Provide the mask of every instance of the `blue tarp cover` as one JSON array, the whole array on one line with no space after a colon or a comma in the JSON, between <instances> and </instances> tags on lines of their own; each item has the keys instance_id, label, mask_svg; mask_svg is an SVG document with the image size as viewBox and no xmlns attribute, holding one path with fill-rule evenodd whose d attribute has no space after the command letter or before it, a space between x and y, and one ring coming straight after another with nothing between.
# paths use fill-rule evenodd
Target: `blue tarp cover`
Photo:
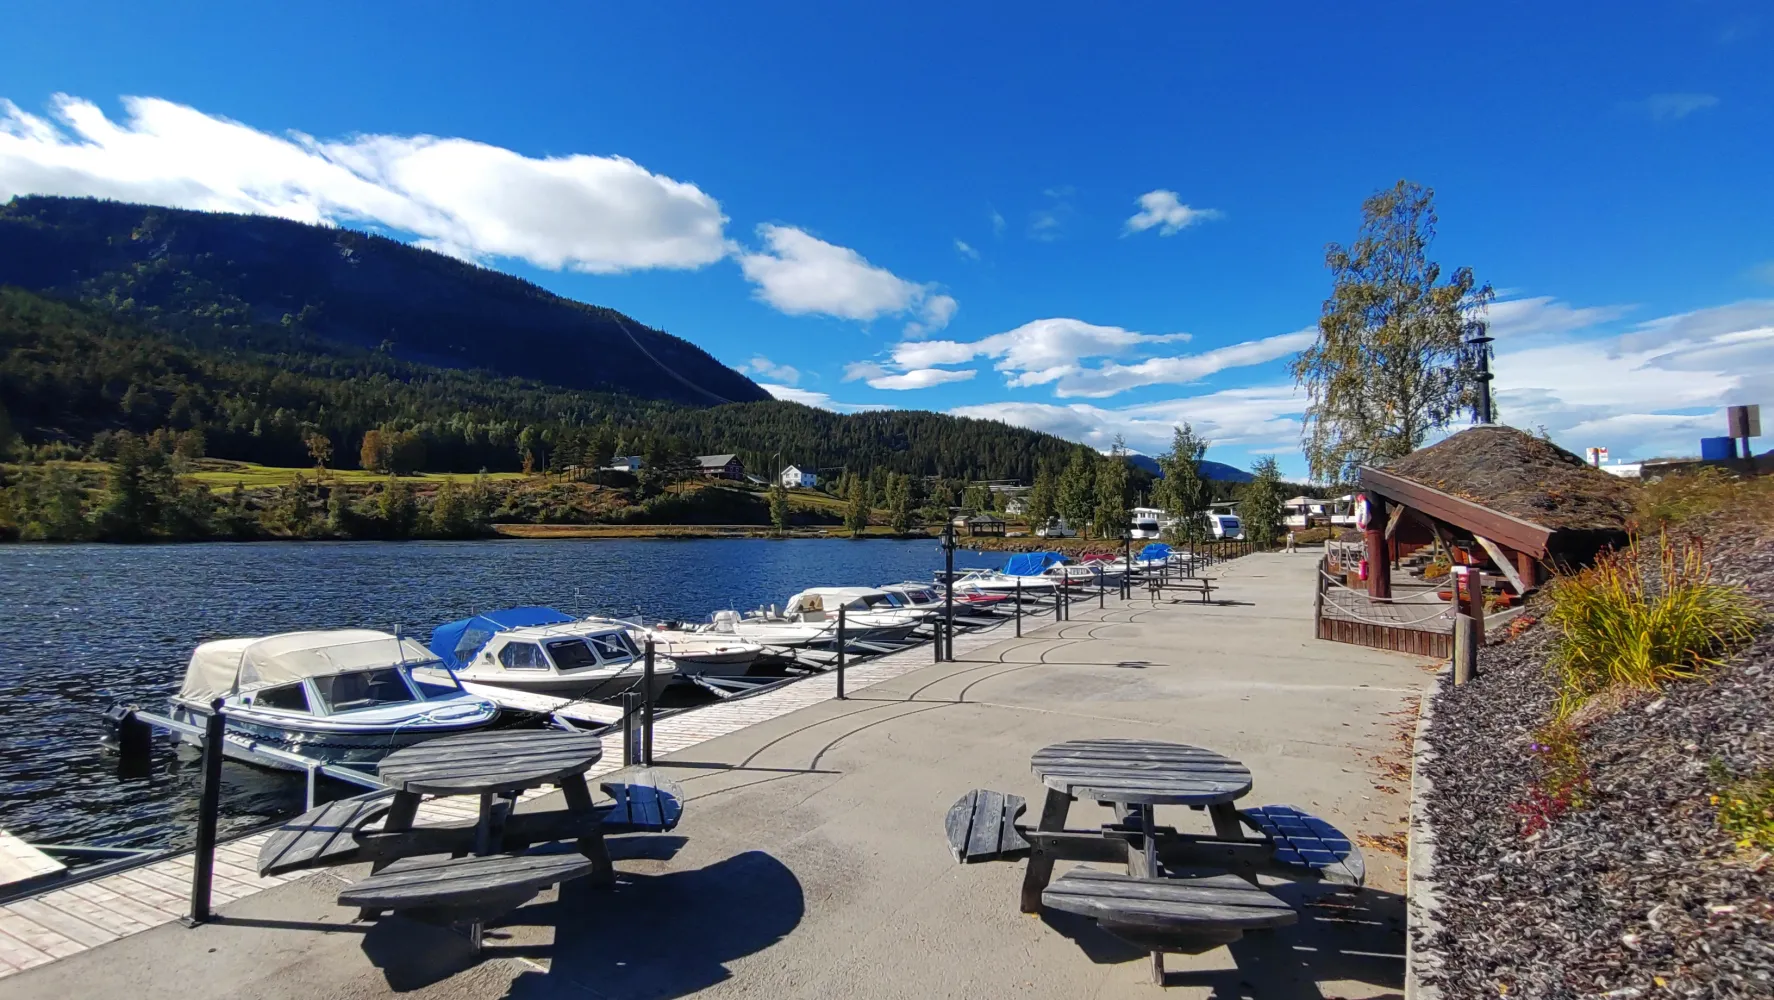
<instances>
[{"instance_id":1,"label":"blue tarp cover","mask_svg":"<svg viewBox=\"0 0 1774 1000\"><path fill-rule=\"evenodd\" d=\"M1067 561L1065 556L1057 552L1021 553L1011 556L1003 570L1004 574L1014 576L1038 576L1051 566L1061 564Z\"/></svg>"},{"instance_id":2,"label":"blue tarp cover","mask_svg":"<svg viewBox=\"0 0 1774 1000\"><path fill-rule=\"evenodd\" d=\"M1138 560L1150 560L1154 561L1168 559L1172 552L1171 546L1163 543L1152 543L1145 546L1138 555Z\"/></svg>"},{"instance_id":3,"label":"blue tarp cover","mask_svg":"<svg viewBox=\"0 0 1774 1000\"><path fill-rule=\"evenodd\" d=\"M495 611L440 625L433 631L429 648L450 669L456 669L472 659L495 633L515 628L573 622L574 618L553 608L530 606Z\"/></svg>"}]
</instances>

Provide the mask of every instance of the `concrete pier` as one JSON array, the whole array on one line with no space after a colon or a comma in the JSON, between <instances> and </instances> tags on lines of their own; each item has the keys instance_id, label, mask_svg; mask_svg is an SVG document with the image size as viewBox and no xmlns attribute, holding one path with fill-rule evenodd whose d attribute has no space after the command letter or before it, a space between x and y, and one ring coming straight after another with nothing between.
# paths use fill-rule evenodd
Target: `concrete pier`
<instances>
[{"instance_id":1,"label":"concrete pier","mask_svg":"<svg viewBox=\"0 0 1774 1000\"><path fill-rule=\"evenodd\" d=\"M836 701L830 675L662 721L654 739L661 764L688 794L684 823L671 835L614 838L619 886L600 893L575 884L544 896L490 928L484 958L472 962L460 936L401 920L361 926L332 901L351 868L253 889L219 906L220 922L193 930L136 915L141 926L88 943L26 914L0 907L0 949L43 956L0 983L9 999L125 994L134 998L359 997L754 996L778 998L1004 996L1361 997L1398 995L1404 976L1403 860L1378 846L1402 840L1408 806L1408 738L1421 689L1430 679L1425 660L1312 638L1313 556L1253 555L1218 566L1219 603L1078 602L1070 622L1030 619L1020 640L1006 628L957 638L957 662L933 665L924 647L850 668L847 701ZM1040 802L1028 757L1042 745L1104 735L1200 744L1244 761L1256 782L1244 804L1294 803L1365 839L1369 887L1361 892L1292 885L1274 890L1301 910L1300 924L1195 956L1172 956L1167 990L1150 984L1144 954L1079 919L1023 916L1016 908L1023 863L954 864L943 836L943 814L965 790L987 786ZM1159 821L1206 833L1205 814L1160 808ZM1096 806L1075 808L1072 827L1094 825ZM50 896L31 902L64 913Z\"/></svg>"}]
</instances>

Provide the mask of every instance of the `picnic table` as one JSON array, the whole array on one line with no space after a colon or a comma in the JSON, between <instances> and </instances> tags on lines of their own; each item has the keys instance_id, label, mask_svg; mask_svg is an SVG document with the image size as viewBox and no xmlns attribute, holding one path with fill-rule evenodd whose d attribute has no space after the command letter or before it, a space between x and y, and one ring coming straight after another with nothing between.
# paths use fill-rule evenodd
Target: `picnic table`
<instances>
[{"instance_id":1,"label":"picnic table","mask_svg":"<svg viewBox=\"0 0 1774 1000\"><path fill-rule=\"evenodd\" d=\"M981 789L969 792L950 810L946 830L957 860L964 862L1029 854L1019 902L1024 913L1053 909L1093 917L1103 929L1149 949L1155 982L1162 983L1165 951L1195 952L1236 940L1245 932L1294 924L1298 914L1259 885L1257 875L1360 885L1365 875L1358 849L1334 827L1290 805L1240 810L1233 804L1252 790L1252 776L1246 765L1210 750L1177 743L1121 739L1092 739L1056 744L1035 752L1030 765L1047 793L1038 823L1032 828L1015 823L1026 807L1022 797ZM1213 836L1186 834L1156 822L1155 806L1180 804L1209 813ZM1080 798L1111 806L1116 819L1094 831L1065 828L1071 805ZM1122 873L1078 866L1054 881L1053 870L1058 861L1106 862L1124 867Z\"/></svg>"},{"instance_id":2,"label":"picnic table","mask_svg":"<svg viewBox=\"0 0 1774 1000\"><path fill-rule=\"evenodd\" d=\"M614 870L604 837L610 833L672 829L681 815L682 791L645 771L624 773L601 787L614 801L595 805L584 776L602 757L602 739L577 732L481 731L428 741L387 756L377 770L387 789L323 805L284 825L267 840L258 858L261 875L368 860L372 874L339 893L339 903L358 907L365 920L389 910L444 923L468 923L470 939L478 949L485 920L519 906L547 886L587 875L595 887L614 883ZM416 825L420 804L426 796L477 795L480 809L473 824ZM565 809L513 812L519 794L544 785L558 786L565 799ZM576 853L531 853L535 845L574 840Z\"/></svg>"}]
</instances>

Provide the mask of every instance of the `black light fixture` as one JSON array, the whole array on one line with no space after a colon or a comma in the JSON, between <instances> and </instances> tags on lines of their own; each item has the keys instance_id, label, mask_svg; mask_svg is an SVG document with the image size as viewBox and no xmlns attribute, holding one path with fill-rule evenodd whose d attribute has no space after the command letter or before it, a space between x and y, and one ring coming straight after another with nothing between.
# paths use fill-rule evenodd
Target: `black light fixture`
<instances>
[{"instance_id":1,"label":"black light fixture","mask_svg":"<svg viewBox=\"0 0 1774 1000\"><path fill-rule=\"evenodd\" d=\"M954 509L951 508L950 515L944 527L941 544L945 555L945 599L944 626L937 638L940 658L953 661L954 609L953 602L955 537L954 532Z\"/></svg>"},{"instance_id":2,"label":"black light fixture","mask_svg":"<svg viewBox=\"0 0 1774 1000\"><path fill-rule=\"evenodd\" d=\"M1492 398L1490 385L1494 377L1489 367L1492 352L1490 346L1494 340L1488 333L1488 326L1482 322L1476 322L1471 326L1475 333L1466 342L1477 370L1474 377L1478 384L1478 392L1474 407L1474 418L1478 423L1489 424L1493 422Z\"/></svg>"}]
</instances>

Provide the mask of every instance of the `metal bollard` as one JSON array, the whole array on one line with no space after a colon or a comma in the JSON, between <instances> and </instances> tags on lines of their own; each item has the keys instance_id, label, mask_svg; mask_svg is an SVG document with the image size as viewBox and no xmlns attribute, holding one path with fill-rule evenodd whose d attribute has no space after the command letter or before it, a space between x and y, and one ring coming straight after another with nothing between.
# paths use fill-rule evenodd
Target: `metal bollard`
<instances>
[{"instance_id":1,"label":"metal bollard","mask_svg":"<svg viewBox=\"0 0 1774 1000\"><path fill-rule=\"evenodd\" d=\"M846 630L846 611L844 606L838 607L837 628L836 692L837 700L845 700L845 675L847 639Z\"/></svg>"},{"instance_id":2,"label":"metal bollard","mask_svg":"<svg viewBox=\"0 0 1774 1000\"><path fill-rule=\"evenodd\" d=\"M216 840L219 809L221 766L224 754L225 719L222 714L223 700L218 698L211 702L209 715L206 721L202 754L202 779L190 901L190 912L181 922L189 928L210 921Z\"/></svg>"},{"instance_id":3,"label":"metal bollard","mask_svg":"<svg viewBox=\"0 0 1774 1000\"><path fill-rule=\"evenodd\" d=\"M1098 575L1099 605L1099 610L1103 610L1106 606L1106 576L1100 566L1097 571ZM1122 586L1125 587L1127 580L1127 573L1125 569L1122 578Z\"/></svg>"},{"instance_id":4,"label":"metal bollard","mask_svg":"<svg viewBox=\"0 0 1774 1000\"><path fill-rule=\"evenodd\" d=\"M1023 615L1022 592L1021 578L1019 576L1015 582L1015 635L1020 638L1022 634L1022 627L1021 620Z\"/></svg>"},{"instance_id":5,"label":"metal bollard","mask_svg":"<svg viewBox=\"0 0 1774 1000\"><path fill-rule=\"evenodd\" d=\"M649 766L653 765L653 729L654 703L653 692L655 672L655 643L650 637L646 642L644 652L642 703L641 759L644 765Z\"/></svg>"}]
</instances>

